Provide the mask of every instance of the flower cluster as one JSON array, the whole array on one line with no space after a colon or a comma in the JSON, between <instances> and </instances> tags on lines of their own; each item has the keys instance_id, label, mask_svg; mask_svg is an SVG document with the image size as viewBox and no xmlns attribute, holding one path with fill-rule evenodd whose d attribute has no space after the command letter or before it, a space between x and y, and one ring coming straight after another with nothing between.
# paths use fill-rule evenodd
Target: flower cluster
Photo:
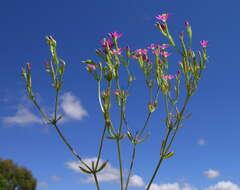
<instances>
[{"instance_id":1,"label":"flower cluster","mask_svg":"<svg viewBox=\"0 0 240 190\"><path fill-rule=\"evenodd\" d=\"M98 179L98 173L105 169L107 161L101 163L102 151L105 139L109 139L116 142L116 148L118 153L120 182L121 188L127 190L133 173L132 170L134 166L136 146L146 140L149 135L144 136L152 115L160 104L159 109L165 106L166 114L164 119L161 111L161 116L164 120L166 135L160 142L158 163L148 184L145 190L149 190L161 164L165 160L173 156L174 152L170 150L176 134L182 125L183 120L190 116L185 113L189 100L195 92L208 59L207 54L208 41L204 40L200 40L201 49L196 54L192 48L192 30L189 22L185 21L185 27L188 37L188 41L184 39L184 32L181 32L178 41L175 41L168 29L167 19L172 15L166 13L160 14L155 17L158 21L156 25L168 42L163 44L151 44L145 48L132 51L128 45L126 48L119 47L118 41L123 35L115 31L107 34L107 38L101 39L101 48L95 51L101 61L93 61L90 59L83 61L89 74L94 78L97 83L97 94L104 121L104 128L101 137L97 160L91 162L91 164L86 163L67 141L58 127L58 122L62 116L58 114L59 97L60 91L63 84L63 79L65 68L65 62L57 56L56 48L57 44L52 36L47 36L46 39L50 49L51 57L48 62L44 63L45 67L51 78L52 85L56 93L53 116L46 114L39 104L32 90L31 64L27 63L22 69L22 75L25 81L27 94L45 120L47 124L52 125L56 130L60 137L72 153L81 163L85 167L79 167L81 171L92 176L95 181L98 190L100 190ZM146 119L141 128L135 131L128 124L129 117L127 115L126 109L130 90L132 90L131 86L136 79L131 70L132 65L131 61L136 62L143 74L144 80L148 94L148 99L145 108L148 112ZM128 139L133 146L131 165L128 174L127 178L124 177L123 162L121 151L121 143L123 139ZM111 114L114 107L119 108L120 118L120 122L115 123L112 120ZM168 58L174 50L178 54L179 60L177 65ZM177 67L177 73L174 75L169 74L169 67ZM165 102L161 102L160 93ZM178 95L184 90L183 96ZM168 52L168 47L171 52ZM136 94L141 96L143 94Z\"/></svg>"}]
</instances>

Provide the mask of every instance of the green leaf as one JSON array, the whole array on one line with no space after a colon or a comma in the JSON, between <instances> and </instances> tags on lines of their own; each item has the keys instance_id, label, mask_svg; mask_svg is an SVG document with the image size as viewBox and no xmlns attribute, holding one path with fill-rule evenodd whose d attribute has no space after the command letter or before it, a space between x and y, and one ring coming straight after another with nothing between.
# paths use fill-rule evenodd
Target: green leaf
<instances>
[{"instance_id":1,"label":"green leaf","mask_svg":"<svg viewBox=\"0 0 240 190\"><path fill-rule=\"evenodd\" d=\"M92 171L90 171L86 169L82 168L84 167L79 166L80 170L85 173L88 174L92 174Z\"/></svg>"},{"instance_id":2,"label":"green leaf","mask_svg":"<svg viewBox=\"0 0 240 190\"><path fill-rule=\"evenodd\" d=\"M95 65L96 67L96 63L95 63L91 60L84 60L86 61L81 61L86 64Z\"/></svg>"},{"instance_id":3,"label":"green leaf","mask_svg":"<svg viewBox=\"0 0 240 190\"><path fill-rule=\"evenodd\" d=\"M182 118L182 120L187 119L193 114L191 113L187 115Z\"/></svg>"},{"instance_id":4,"label":"green leaf","mask_svg":"<svg viewBox=\"0 0 240 190\"><path fill-rule=\"evenodd\" d=\"M97 173L103 170L106 166L108 162L108 160L104 162L96 171L96 173Z\"/></svg>"},{"instance_id":5,"label":"green leaf","mask_svg":"<svg viewBox=\"0 0 240 190\"><path fill-rule=\"evenodd\" d=\"M174 152L170 152L166 154L162 157L165 159L172 157L174 154Z\"/></svg>"}]
</instances>

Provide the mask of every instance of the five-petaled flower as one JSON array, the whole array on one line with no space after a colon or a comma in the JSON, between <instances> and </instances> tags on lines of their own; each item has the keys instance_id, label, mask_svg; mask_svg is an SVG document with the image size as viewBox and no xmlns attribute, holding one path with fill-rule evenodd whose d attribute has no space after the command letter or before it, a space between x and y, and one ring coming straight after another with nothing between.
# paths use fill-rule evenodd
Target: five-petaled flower
<instances>
[{"instance_id":1,"label":"five-petaled flower","mask_svg":"<svg viewBox=\"0 0 240 190\"><path fill-rule=\"evenodd\" d=\"M158 15L157 14L156 19L160 20L164 22L166 22L170 15L171 14L160 14L162 15Z\"/></svg>"},{"instance_id":2,"label":"five-petaled flower","mask_svg":"<svg viewBox=\"0 0 240 190\"><path fill-rule=\"evenodd\" d=\"M184 23L186 27L189 27L190 25L188 21L184 21L186 22Z\"/></svg>"},{"instance_id":3,"label":"five-petaled flower","mask_svg":"<svg viewBox=\"0 0 240 190\"><path fill-rule=\"evenodd\" d=\"M169 47L169 45L167 44L164 44L157 46L161 49L165 49Z\"/></svg>"},{"instance_id":4,"label":"five-petaled flower","mask_svg":"<svg viewBox=\"0 0 240 190\"><path fill-rule=\"evenodd\" d=\"M105 48L107 47L112 48L114 44L113 43L111 38L107 39L103 39L101 42L101 43L104 49Z\"/></svg>"},{"instance_id":5,"label":"five-petaled flower","mask_svg":"<svg viewBox=\"0 0 240 190\"><path fill-rule=\"evenodd\" d=\"M112 32L113 33L108 33L108 36L114 39L118 39L118 38L122 37L122 33Z\"/></svg>"},{"instance_id":6,"label":"five-petaled flower","mask_svg":"<svg viewBox=\"0 0 240 190\"><path fill-rule=\"evenodd\" d=\"M114 55L121 55L122 51L122 48L117 48L119 49L114 49L110 52Z\"/></svg>"},{"instance_id":7,"label":"five-petaled flower","mask_svg":"<svg viewBox=\"0 0 240 190\"><path fill-rule=\"evenodd\" d=\"M171 53L164 51L160 52L160 53L163 57L167 57L171 55Z\"/></svg>"},{"instance_id":8,"label":"five-petaled flower","mask_svg":"<svg viewBox=\"0 0 240 190\"><path fill-rule=\"evenodd\" d=\"M173 79L177 76L171 75L165 75L164 78L166 81L169 80Z\"/></svg>"},{"instance_id":9,"label":"five-petaled flower","mask_svg":"<svg viewBox=\"0 0 240 190\"><path fill-rule=\"evenodd\" d=\"M208 41L204 40L201 40L200 43L203 48L206 48L208 45Z\"/></svg>"},{"instance_id":10,"label":"five-petaled flower","mask_svg":"<svg viewBox=\"0 0 240 190\"><path fill-rule=\"evenodd\" d=\"M156 45L152 43L151 45L147 47L148 49L153 50L158 47L156 46L158 45Z\"/></svg>"},{"instance_id":11,"label":"five-petaled flower","mask_svg":"<svg viewBox=\"0 0 240 190\"><path fill-rule=\"evenodd\" d=\"M148 51L147 49L137 49L136 52L136 54L140 55L144 55L142 54L146 55Z\"/></svg>"},{"instance_id":12,"label":"five-petaled flower","mask_svg":"<svg viewBox=\"0 0 240 190\"><path fill-rule=\"evenodd\" d=\"M135 55L132 56L132 58L137 59L138 57L142 57L143 59L147 60L147 54L148 50L146 49L138 49L136 50L135 51Z\"/></svg>"},{"instance_id":13,"label":"five-petaled flower","mask_svg":"<svg viewBox=\"0 0 240 190\"><path fill-rule=\"evenodd\" d=\"M160 56L160 50L158 49L152 51L153 54L158 56L159 54Z\"/></svg>"}]
</instances>

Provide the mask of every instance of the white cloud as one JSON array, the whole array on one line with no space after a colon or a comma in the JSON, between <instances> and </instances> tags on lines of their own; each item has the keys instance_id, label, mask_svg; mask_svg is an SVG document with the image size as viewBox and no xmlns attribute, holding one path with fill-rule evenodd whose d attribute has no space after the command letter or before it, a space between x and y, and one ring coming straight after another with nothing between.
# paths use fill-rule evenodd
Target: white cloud
<instances>
[{"instance_id":1,"label":"white cloud","mask_svg":"<svg viewBox=\"0 0 240 190\"><path fill-rule=\"evenodd\" d=\"M100 182L117 182L119 179L119 173L118 169L112 167L110 163L108 163L105 168L105 169L100 172L97 174L99 183ZM84 173L79 169L79 165L80 167L87 168L84 166L80 163L76 161L72 161L74 162L67 162L66 165L71 169L77 172L79 172ZM92 161L96 162L97 160L97 158L88 158L84 159L84 162L90 165ZM94 179L93 177L89 177L82 180L85 182L90 183L94 183ZM99 164L100 166L103 162L103 160L100 159Z\"/></svg>"},{"instance_id":2,"label":"white cloud","mask_svg":"<svg viewBox=\"0 0 240 190\"><path fill-rule=\"evenodd\" d=\"M150 190L196 190L198 189L189 184L185 183L181 185L178 183L168 183L166 184L152 184L150 188Z\"/></svg>"},{"instance_id":3,"label":"white cloud","mask_svg":"<svg viewBox=\"0 0 240 190\"><path fill-rule=\"evenodd\" d=\"M220 172L216 170L210 169L206 171L204 171L204 173L209 179L213 179L219 177L220 176Z\"/></svg>"},{"instance_id":4,"label":"white cloud","mask_svg":"<svg viewBox=\"0 0 240 190\"><path fill-rule=\"evenodd\" d=\"M143 180L140 176L136 175L132 175L130 179L129 186L136 187L143 187L145 184Z\"/></svg>"},{"instance_id":5,"label":"white cloud","mask_svg":"<svg viewBox=\"0 0 240 190\"><path fill-rule=\"evenodd\" d=\"M203 139L199 139L197 142L198 145L202 146L206 144L205 140Z\"/></svg>"},{"instance_id":6,"label":"white cloud","mask_svg":"<svg viewBox=\"0 0 240 190\"><path fill-rule=\"evenodd\" d=\"M53 181L57 181L56 182L61 180L62 179L58 176L54 175L52 177L51 175L51 180Z\"/></svg>"},{"instance_id":7,"label":"white cloud","mask_svg":"<svg viewBox=\"0 0 240 190\"><path fill-rule=\"evenodd\" d=\"M67 92L62 95L60 99L61 99L61 101L60 106L67 117L68 118L77 120L81 120L84 117L88 115L87 112L82 106L79 99L70 92Z\"/></svg>"},{"instance_id":8,"label":"white cloud","mask_svg":"<svg viewBox=\"0 0 240 190\"><path fill-rule=\"evenodd\" d=\"M204 190L240 190L240 187L237 185L229 181L221 181L216 184L217 185L210 186Z\"/></svg>"},{"instance_id":9,"label":"white cloud","mask_svg":"<svg viewBox=\"0 0 240 190\"><path fill-rule=\"evenodd\" d=\"M180 190L180 187L178 183L171 183L173 184L167 183L169 184L159 184L161 185L156 184L152 184L150 188L150 190Z\"/></svg>"},{"instance_id":10,"label":"white cloud","mask_svg":"<svg viewBox=\"0 0 240 190\"><path fill-rule=\"evenodd\" d=\"M29 124L40 123L42 122L40 118L39 118L28 110L28 108L24 107L22 106L24 105L20 105L19 107L18 105L17 111L14 116L10 116L3 118L3 122L6 124L13 125L19 125L23 126Z\"/></svg>"},{"instance_id":11,"label":"white cloud","mask_svg":"<svg viewBox=\"0 0 240 190\"><path fill-rule=\"evenodd\" d=\"M67 92L62 95L60 99L60 110L64 113L64 117L59 121L62 123L66 122L70 120L80 120L84 117L88 115L87 112L82 106L79 99L70 92ZM21 102L17 108L16 112L14 115L5 117L2 118L2 122L5 124L12 125L18 125L22 126L39 123L43 123L43 122L42 118L37 116L30 111L30 108L34 107L33 106L28 100L27 102L25 97L23 97L21 101Z\"/></svg>"},{"instance_id":12,"label":"white cloud","mask_svg":"<svg viewBox=\"0 0 240 190\"><path fill-rule=\"evenodd\" d=\"M196 190L198 189L193 186L189 184L185 183L182 188L182 190Z\"/></svg>"},{"instance_id":13,"label":"white cloud","mask_svg":"<svg viewBox=\"0 0 240 190\"><path fill-rule=\"evenodd\" d=\"M97 175L99 183L100 182L113 182L118 183L120 179L119 174L119 169L112 167L113 166L109 163L107 163L106 167L100 172ZM130 179L129 186L136 187L142 187L144 186L144 182L142 178L141 177L137 175L133 175ZM86 168L80 163L76 161L71 161L73 162L68 162L66 163L67 167L75 171L75 172L79 172L83 173L79 168L79 166ZM86 163L89 165L90 165L92 161L96 162L97 158L87 158L82 160ZM92 177L88 177L82 180L84 182L90 183L94 183L94 178ZM99 164L100 166L104 161L100 159Z\"/></svg>"},{"instance_id":14,"label":"white cloud","mask_svg":"<svg viewBox=\"0 0 240 190\"><path fill-rule=\"evenodd\" d=\"M44 182L39 182L38 185L38 187L48 187L49 186L48 183Z\"/></svg>"}]
</instances>

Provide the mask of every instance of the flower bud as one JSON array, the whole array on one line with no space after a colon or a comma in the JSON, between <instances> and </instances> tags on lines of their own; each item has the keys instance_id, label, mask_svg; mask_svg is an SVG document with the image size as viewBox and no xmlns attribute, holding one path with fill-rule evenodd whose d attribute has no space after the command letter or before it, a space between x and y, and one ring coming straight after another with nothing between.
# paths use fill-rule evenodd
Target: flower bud
<instances>
[{"instance_id":1,"label":"flower bud","mask_svg":"<svg viewBox=\"0 0 240 190\"><path fill-rule=\"evenodd\" d=\"M185 21L185 24L187 31L190 41L192 40L192 30L190 25L188 21Z\"/></svg>"}]
</instances>

